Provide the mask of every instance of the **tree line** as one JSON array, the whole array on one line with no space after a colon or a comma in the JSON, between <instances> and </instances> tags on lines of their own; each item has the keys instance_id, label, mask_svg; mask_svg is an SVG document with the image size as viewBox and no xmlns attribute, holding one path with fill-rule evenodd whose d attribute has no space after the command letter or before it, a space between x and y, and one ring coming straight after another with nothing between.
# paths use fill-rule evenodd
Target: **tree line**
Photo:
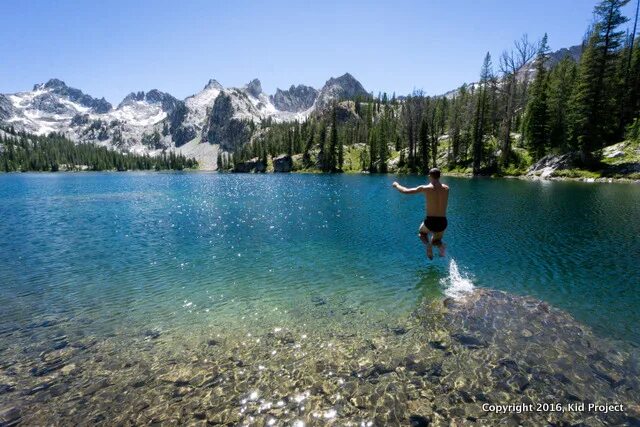
<instances>
[{"instance_id":1,"label":"tree line","mask_svg":"<svg viewBox=\"0 0 640 427\"><path fill-rule=\"evenodd\" d=\"M0 169L6 172L23 171L44 171L77 170L86 169L95 171L110 170L124 171L129 170L180 170L198 167L195 160L173 152L163 152L160 156L139 155L128 153L123 153L90 143L75 143L61 134L54 133L44 136L39 136L17 131L12 127L2 127L0 134Z\"/></svg>"},{"instance_id":2,"label":"tree line","mask_svg":"<svg viewBox=\"0 0 640 427\"><path fill-rule=\"evenodd\" d=\"M630 0L602 0L594 8L594 23L587 29L582 45L582 54L577 62L570 56L551 59L546 33L539 41L531 41L525 34L500 56L496 64L489 53L484 57L478 81L441 96L427 96L419 90L404 98L384 94L335 103L333 107L300 123L263 123L249 144L241 145L232 153L220 154L219 165L231 169L234 162L256 157L265 161L269 155L301 154L303 167L338 173L343 167L345 146L360 146L359 170L386 173L391 157L396 161L395 168L401 172L424 172L434 166L471 171L475 174L501 173L524 168L548 154L576 153L576 162L587 168L597 167L603 147L640 134L640 41L636 35L637 7L632 31L622 31L622 27L629 19L622 14L622 9Z\"/></svg>"}]
</instances>

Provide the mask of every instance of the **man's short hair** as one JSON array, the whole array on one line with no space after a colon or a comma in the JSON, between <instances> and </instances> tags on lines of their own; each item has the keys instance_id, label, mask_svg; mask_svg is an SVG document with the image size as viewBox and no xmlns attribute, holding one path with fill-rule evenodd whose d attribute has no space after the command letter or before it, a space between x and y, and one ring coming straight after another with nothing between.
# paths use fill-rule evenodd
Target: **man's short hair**
<instances>
[{"instance_id":1,"label":"man's short hair","mask_svg":"<svg viewBox=\"0 0 640 427\"><path fill-rule=\"evenodd\" d=\"M435 178L435 179L439 179L441 175L441 173L440 169L436 168L433 168L429 170L429 176Z\"/></svg>"}]
</instances>

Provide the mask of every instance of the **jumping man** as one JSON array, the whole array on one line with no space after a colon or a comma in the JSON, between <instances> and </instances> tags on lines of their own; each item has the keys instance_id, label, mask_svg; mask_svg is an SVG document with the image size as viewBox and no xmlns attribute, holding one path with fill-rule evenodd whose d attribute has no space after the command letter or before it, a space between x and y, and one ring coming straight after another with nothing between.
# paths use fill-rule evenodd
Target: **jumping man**
<instances>
[{"instance_id":1,"label":"jumping man","mask_svg":"<svg viewBox=\"0 0 640 427\"><path fill-rule=\"evenodd\" d=\"M425 197L426 213L426 219L420 224L418 235L426 247L426 254L429 259L433 259L433 250L432 245L438 247L440 257L444 257L446 246L442 240L447 224L446 212L448 203L449 187L441 183L439 180L441 174L439 169L434 168L429 171L429 184L411 188L404 187L397 182L393 182L393 187L404 194L413 194L424 193Z\"/></svg>"}]
</instances>

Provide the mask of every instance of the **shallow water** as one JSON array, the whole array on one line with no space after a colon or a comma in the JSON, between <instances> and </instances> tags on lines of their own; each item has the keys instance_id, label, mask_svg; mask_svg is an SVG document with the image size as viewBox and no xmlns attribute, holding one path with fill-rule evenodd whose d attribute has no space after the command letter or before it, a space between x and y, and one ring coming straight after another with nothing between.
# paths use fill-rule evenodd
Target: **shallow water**
<instances>
[{"instance_id":1,"label":"shallow water","mask_svg":"<svg viewBox=\"0 0 640 427\"><path fill-rule=\"evenodd\" d=\"M424 212L420 196L405 196L390 190L391 176L261 175L90 173L0 175L0 361L0 403L21 410L19 419L30 424L49 421L54 407L60 423L84 421L171 422L281 423L342 421L355 423L402 424L421 414L431 420L502 418L478 412L478 404L530 393L529 400L549 395L634 402L628 396L638 388L636 382L620 382L622 377L637 376L637 345L640 341L637 285L640 281L640 190L639 186L503 180L445 179L452 187L447 237L450 257L428 262L416 232ZM424 310L447 296L462 297L475 287L506 290L513 294L530 295L565 311L549 318L541 312L523 313L530 302L504 294L480 294L472 306L449 306L450 314L424 319ZM554 360L578 360L569 383L551 384L546 378L567 368ZM488 359L499 365L504 358L516 361L504 368L481 374ZM464 385L454 376L460 369L478 371ZM527 361L527 355L555 345L550 356ZM444 363L446 374L429 381L428 371ZM416 374L409 356L420 358L427 367ZM575 343L571 335L582 329L589 343ZM401 177L403 184L419 185L421 177ZM533 344L517 339L523 332L540 340ZM460 403L470 407L462 414L450 411ZM488 313L482 310L493 304L506 309ZM464 319L486 318L491 327ZM616 421L594 415L600 424ZM531 369L537 364L546 368L542 374ZM585 419L573 414L562 420ZM522 317L535 326L526 329ZM437 393L451 400L446 406ZM531 413L518 420L535 420ZM511 376L521 385L512 388ZM550 324L553 332L541 333Z\"/></svg>"}]
</instances>

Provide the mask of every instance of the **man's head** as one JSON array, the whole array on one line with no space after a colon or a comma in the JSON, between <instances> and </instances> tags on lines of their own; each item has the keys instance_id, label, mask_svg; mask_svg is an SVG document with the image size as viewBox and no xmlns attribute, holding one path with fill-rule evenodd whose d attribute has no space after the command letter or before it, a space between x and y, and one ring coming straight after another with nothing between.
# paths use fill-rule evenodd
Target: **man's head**
<instances>
[{"instance_id":1,"label":"man's head","mask_svg":"<svg viewBox=\"0 0 640 427\"><path fill-rule=\"evenodd\" d=\"M429 174L428 175L431 182L438 181L440 177L441 173L439 169L437 168L433 168L429 170Z\"/></svg>"}]
</instances>

